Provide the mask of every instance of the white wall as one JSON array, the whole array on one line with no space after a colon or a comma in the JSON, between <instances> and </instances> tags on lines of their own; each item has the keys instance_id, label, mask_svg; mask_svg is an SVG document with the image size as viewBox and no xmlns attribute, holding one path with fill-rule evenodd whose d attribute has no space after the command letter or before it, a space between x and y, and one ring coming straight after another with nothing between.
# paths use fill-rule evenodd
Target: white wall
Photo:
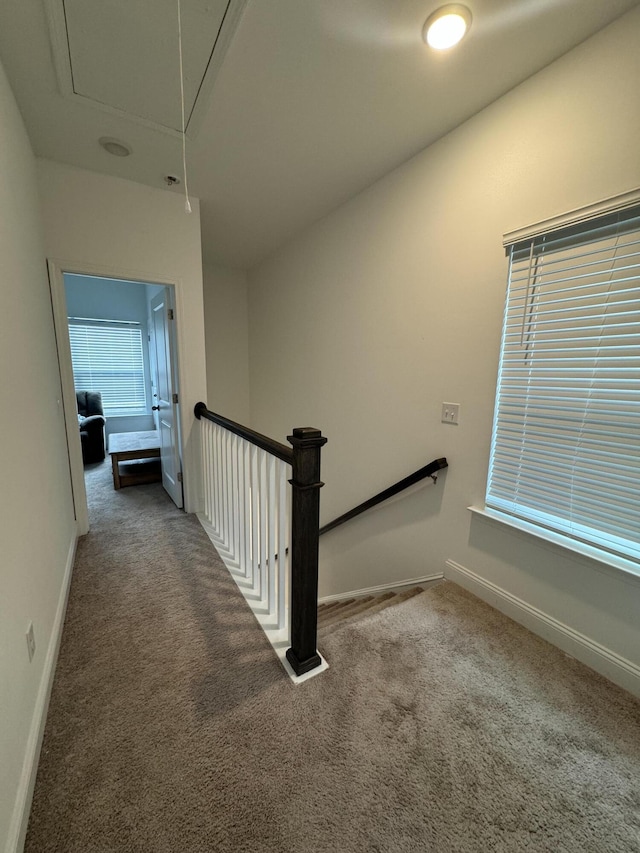
<instances>
[{"instance_id":1,"label":"white wall","mask_svg":"<svg viewBox=\"0 0 640 853\"><path fill-rule=\"evenodd\" d=\"M53 325L39 212L34 157L20 116L3 71L0 66L0 251L0 287L2 294L2 329L0 333L0 368L2 380L2 440L0 444L1 491L0 554L0 849L8 853L19 846L30 802L34 768L48 692L75 543L75 529ZM34 626L37 653L29 664L25 635L30 621Z\"/></svg>"},{"instance_id":2,"label":"white wall","mask_svg":"<svg viewBox=\"0 0 640 853\"><path fill-rule=\"evenodd\" d=\"M244 424L249 423L249 371L247 277L244 271L227 269L209 265L203 267L208 394L206 402L211 410Z\"/></svg>"},{"instance_id":3,"label":"white wall","mask_svg":"<svg viewBox=\"0 0 640 853\"><path fill-rule=\"evenodd\" d=\"M329 216L249 274L251 425L281 441L293 426L317 426L329 437L323 460L322 519L327 521L436 457L447 456L451 466L436 486L429 485L374 511L321 540L321 595L441 572L448 560L480 576L474 588L491 598L492 583L517 607L542 612L557 631L584 634L589 648L640 676L639 579L629 578L474 517L465 508L484 499L507 264L500 240L505 232L640 186L640 101L636 93L640 73L640 8L635 10L516 89ZM460 426L440 423L442 401L461 403ZM472 585L473 577L449 563L449 574Z\"/></svg>"},{"instance_id":4,"label":"white wall","mask_svg":"<svg viewBox=\"0 0 640 853\"><path fill-rule=\"evenodd\" d=\"M43 214L46 252L64 270L175 284L180 376L185 508L191 512L200 508L200 478L198 467L198 432L194 428L193 406L206 395L206 380L199 203L192 198L193 214L185 214L183 197L174 193L44 160L38 160L38 175Z\"/></svg>"},{"instance_id":5,"label":"white wall","mask_svg":"<svg viewBox=\"0 0 640 853\"><path fill-rule=\"evenodd\" d=\"M143 283L69 274L64 274L64 281L68 316L96 319L126 321L138 323L142 334L144 367L147 403L147 414L137 415L109 415L106 420L105 431L106 439L112 433L153 430L154 424L151 409L151 382L148 340L148 317L147 290L152 291L157 287Z\"/></svg>"}]
</instances>

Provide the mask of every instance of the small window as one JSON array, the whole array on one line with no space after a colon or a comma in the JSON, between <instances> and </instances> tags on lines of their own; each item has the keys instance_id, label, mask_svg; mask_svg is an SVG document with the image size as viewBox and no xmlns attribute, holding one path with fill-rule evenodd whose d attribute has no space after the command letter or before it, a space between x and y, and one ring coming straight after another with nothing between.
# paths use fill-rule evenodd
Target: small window
<instances>
[{"instance_id":1,"label":"small window","mask_svg":"<svg viewBox=\"0 0 640 853\"><path fill-rule=\"evenodd\" d=\"M75 388L79 390L93 390L101 392L105 415L139 414L147 411L147 403L141 330L138 325L112 323L108 321L86 320L80 322L69 322L69 331Z\"/></svg>"},{"instance_id":2,"label":"small window","mask_svg":"<svg viewBox=\"0 0 640 853\"><path fill-rule=\"evenodd\" d=\"M640 205L518 240L509 245L509 275L486 503L488 507L626 558L640 562Z\"/></svg>"}]
</instances>

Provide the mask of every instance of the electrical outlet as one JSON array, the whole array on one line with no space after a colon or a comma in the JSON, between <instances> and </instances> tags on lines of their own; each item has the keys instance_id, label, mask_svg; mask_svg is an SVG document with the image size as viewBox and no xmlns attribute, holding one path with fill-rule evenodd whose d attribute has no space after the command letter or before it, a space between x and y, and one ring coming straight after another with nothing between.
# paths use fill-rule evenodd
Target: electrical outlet
<instances>
[{"instance_id":1,"label":"electrical outlet","mask_svg":"<svg viewBox=\"0 0 640 853\"><path fill-rule=\"evenodd\" d=\"M28 629L26 633L26 637L29 659L30 663L32 661L35 654L36 647L35 640L33 624L34 623L30 623Z\"/></svg>"},{"instance_id":2,"label":"electrical outlet","mask_svg":"<svg viewBox=\"0 0 640 853\"><path fill-rule=\"evenodd\" d=\"M447 403L442 403L441 420L442 422L456 425L459 423L459 414L460 404L456 403Z\"/></svg>"}]
</instances>

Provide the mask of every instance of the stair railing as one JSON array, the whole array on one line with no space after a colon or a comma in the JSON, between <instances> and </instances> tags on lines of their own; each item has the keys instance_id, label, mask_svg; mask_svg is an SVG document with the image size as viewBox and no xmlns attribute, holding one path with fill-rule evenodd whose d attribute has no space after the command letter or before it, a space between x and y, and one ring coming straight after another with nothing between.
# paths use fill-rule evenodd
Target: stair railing
<instances>
[{"instance_id":1,"label":"stair railing","mask_svg":"<svg viewBox=\"0 0 640 853\"><path fill-rule=\"evenodd\" d=\"M446 458L438 458L379 493L336 518L319 529L319 535L323 535L328 532L356 517L366 511L398 494L404 490L426 478L431 477L435 484L437 480L437 471L449 467Z\"/></svg>"},{"instance_id":2,"label":"stair railing","mask_svg":"<svg viewBox=\"0 0 640 853\"><path fill-rule=\"evenodd\" d=\"M203 469L204 511L200 518L227 567L281 659L285 658L297 678L326 665L317 651L318 548L319 522L320 453L327 440L315 427L296 428L288 438L289 447L211 411L202 402L195 405L194 414L200 420Z\"/></svg>"}]
</instances>

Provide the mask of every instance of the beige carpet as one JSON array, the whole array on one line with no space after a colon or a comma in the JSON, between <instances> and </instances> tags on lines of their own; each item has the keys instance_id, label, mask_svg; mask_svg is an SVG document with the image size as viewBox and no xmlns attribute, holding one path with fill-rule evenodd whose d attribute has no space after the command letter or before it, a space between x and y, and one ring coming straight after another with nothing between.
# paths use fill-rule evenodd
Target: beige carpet
<instances>
[{"instance_id":1,"label":"beige carpet","mask_svg":"<svg viewBox=\"0 0 640 853\"><path fill-rule=\"evenodd\" d=\"M27 853L54 853L236 853L398 853L472 851L567 851L617 853L640 850L640 705L630 697L451 584L443 584L396 607L333 631L323 642L331 670L299 687L291 684L197 522L174 508L158 484L112 491L107 465L91 472L93 530L80 544L27 841Z\"/></svg>"}]
</instances>

